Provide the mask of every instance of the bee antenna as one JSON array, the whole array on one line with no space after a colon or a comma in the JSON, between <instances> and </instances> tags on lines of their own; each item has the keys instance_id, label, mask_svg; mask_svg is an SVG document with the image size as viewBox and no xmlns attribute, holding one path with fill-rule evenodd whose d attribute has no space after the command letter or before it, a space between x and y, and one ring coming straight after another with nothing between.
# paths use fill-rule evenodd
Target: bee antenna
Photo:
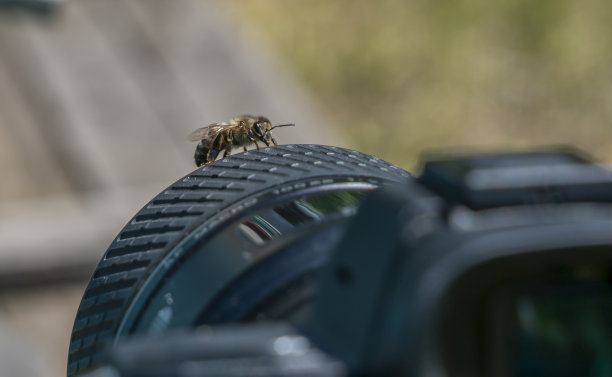
<instances>
[{"instance_id":1,"label":"bee antenna","mask_svg":"<svg viewBox=\"0 0 612 377\"><path fill-rule=\"evenodd\" d=\"M273 128L284 127L291 126L295 126L295 124L285 124L281 125L277 125L270 128L270 130L275 129Z\"/></svg>"}]
</instances>

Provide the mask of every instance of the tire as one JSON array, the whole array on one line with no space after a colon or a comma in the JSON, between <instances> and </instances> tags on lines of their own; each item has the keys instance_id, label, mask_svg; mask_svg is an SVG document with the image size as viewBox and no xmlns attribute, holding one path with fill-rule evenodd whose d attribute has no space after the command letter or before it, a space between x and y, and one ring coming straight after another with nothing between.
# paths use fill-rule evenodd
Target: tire
<instances>
[{"instance_id":1,"label":"tire","mask_svg":"<svg viewBox=\"0 0 612 377\"><path fill-rule=\"evenodd\" d=\"M258 196L266 193L268 200L277 200L311 190L324 190L339 182L358 182L372 186L409 179L410 174L396 166L374 157L342 148L314 145L284 145L245 152L220 160L198 169L176 182L158 195L134 216L113 241L97 266L85 291L76 316L69 349L67 375L72 376L94 368L101 363L104 351L118 336L135 332L138 310L147 303L163 281L160 276L178 268L187 251L194 248L192 241L206 238L212 232L256 205Z\"/></svg>"}]
</instances>

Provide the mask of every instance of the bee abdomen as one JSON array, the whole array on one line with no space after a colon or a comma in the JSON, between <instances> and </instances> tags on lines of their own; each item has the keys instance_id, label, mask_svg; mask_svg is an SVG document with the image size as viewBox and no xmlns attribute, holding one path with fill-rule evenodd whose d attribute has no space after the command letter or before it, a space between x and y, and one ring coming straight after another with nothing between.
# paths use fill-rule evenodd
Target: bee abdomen
<instances>
[{"instance_id":1,"label":"bee abdomen","mask_svg":"<svg viewBox=\"0 0 612 377\"><path fill-rule=\"evenodd\" d=\"M194 159L197 166L200 166L207 163L208 162L208 158L209 148L208 148L201 142L197 144L196 149L194 155Z\"/></svg>"}]
</instances>

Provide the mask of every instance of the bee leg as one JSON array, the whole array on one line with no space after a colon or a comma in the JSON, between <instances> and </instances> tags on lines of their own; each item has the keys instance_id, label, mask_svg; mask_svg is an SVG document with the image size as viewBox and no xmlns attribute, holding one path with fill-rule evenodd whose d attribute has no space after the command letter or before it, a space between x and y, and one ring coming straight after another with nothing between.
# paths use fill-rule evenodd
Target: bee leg
<instances>
[{"instance_id":1,"label":"bee leg","mask_svg":"<svg viewBox=\"0 0 612 377\"><path fill-rule=\"evenodd\" d=\"M248 138L254 145L255 143L256 148L259 149L259 145L257 144L257 140L254 138L249 136ZM246 148L245 146L245 150L246 152Z\"/></svg>"},{"instance_id":2,"label":"bee leg","mask_svg":"<svg viewBox=\"0 0 612 377\"><path fill-rule=\"evenodd\" d=\"M233 133L230 132L228 136L226 138L226 142L225 151L223 157L223 158L228 157L231 155L232 144L233 138Z\"/></svg>"},{"instance_id":3,"label":"bee leg","mask_svg":"<svg viewBox=\"0 0 612 377\"><path fill-rule=\"evenodd\" d=\"M258 145L253 132L252 128L249 128L248 130L248 134L247 136L250 141L255 144L257 150L258 148L259 150L259 145ZM245 146L245 150L246 152L246 148Z\"/></svg>"},{"instance_id":4,"label":"bee leg","mask_svg":"<svg viewBox=\"0 0 612 377\"><path fill-rule=\"evenodd\" d=\"M276 141L272 136L271 139L272 142L275 146L278 145Z\"/></svg>"},{"instance_id":5,"label":"bee leg","mask_svg":"<svg viewBox=\"0 0 612 377\"><path fill-rule=\"evenodd\" d=\"M217 149L211 148L211 149L208 154L206 164L213 162L217 157L220 151Z\"/></svg>"},{"instance_id":6,"label":"bee leg","mask_svg":"<svg viewBox=\"0 0 612 377\"><path fill-rule=\"evenodd\" d=\"M243 148L244 153L245 152L247 151L247 147L245 145Z\"/></svg>"},{"instance_id":7,"label":"bee leg","mask_svg":"<svg viewBox=\"0 0 612 377\"><path fill-rule=\"evenodd\" d=\"M216 136L218 137L211 143L210 150L208 151L206 164L210 163L214 161L215 161L218 156L218 155L223 148L224 147L223 142L224 142L224 138L220 136Z\"/></svg>"}]
</instances>

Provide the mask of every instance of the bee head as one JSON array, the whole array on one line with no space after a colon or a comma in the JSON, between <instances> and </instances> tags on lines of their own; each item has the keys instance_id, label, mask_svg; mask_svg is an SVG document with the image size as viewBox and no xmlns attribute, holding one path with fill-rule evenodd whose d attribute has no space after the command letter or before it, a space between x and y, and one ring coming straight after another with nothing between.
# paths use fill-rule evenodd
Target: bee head
<instances>
[{"instance_id":1,"label":"bee head","mask_svg":"<svg viewBox=\"0 0 612 377\"><path fill-rule=\"evenodd\" d=\"M253 126L253 131L258 138L263 141L269 141L271 137L270 132L272 128L271 123L267 120L260 120L256 122L255 122Z\"/></svg>"},{"instance_id":2,"label":"bee head","mask_svg":"<svg viewBox=\"0 0 612 377\"><path fill-rule=\"evenodd\" d=\"M269 143L271 139L271 134L269 130L265 132L263 136L263 141L267 143Z\"/></svg>"},{"instance_id":3,"label":"bee head","mask_svg":"<svg viewBox=\"0 0 612 377\"><path fill-rule=\"evenodd\" d=\"M259 117L259 119L253 123L253 132L256 137L268 145L271 140L273 141L271 134L271 130L278 127L294 126L294 124L287 124L272 126L270 121L264 117Z\"/></svg>"}]
</instances>

